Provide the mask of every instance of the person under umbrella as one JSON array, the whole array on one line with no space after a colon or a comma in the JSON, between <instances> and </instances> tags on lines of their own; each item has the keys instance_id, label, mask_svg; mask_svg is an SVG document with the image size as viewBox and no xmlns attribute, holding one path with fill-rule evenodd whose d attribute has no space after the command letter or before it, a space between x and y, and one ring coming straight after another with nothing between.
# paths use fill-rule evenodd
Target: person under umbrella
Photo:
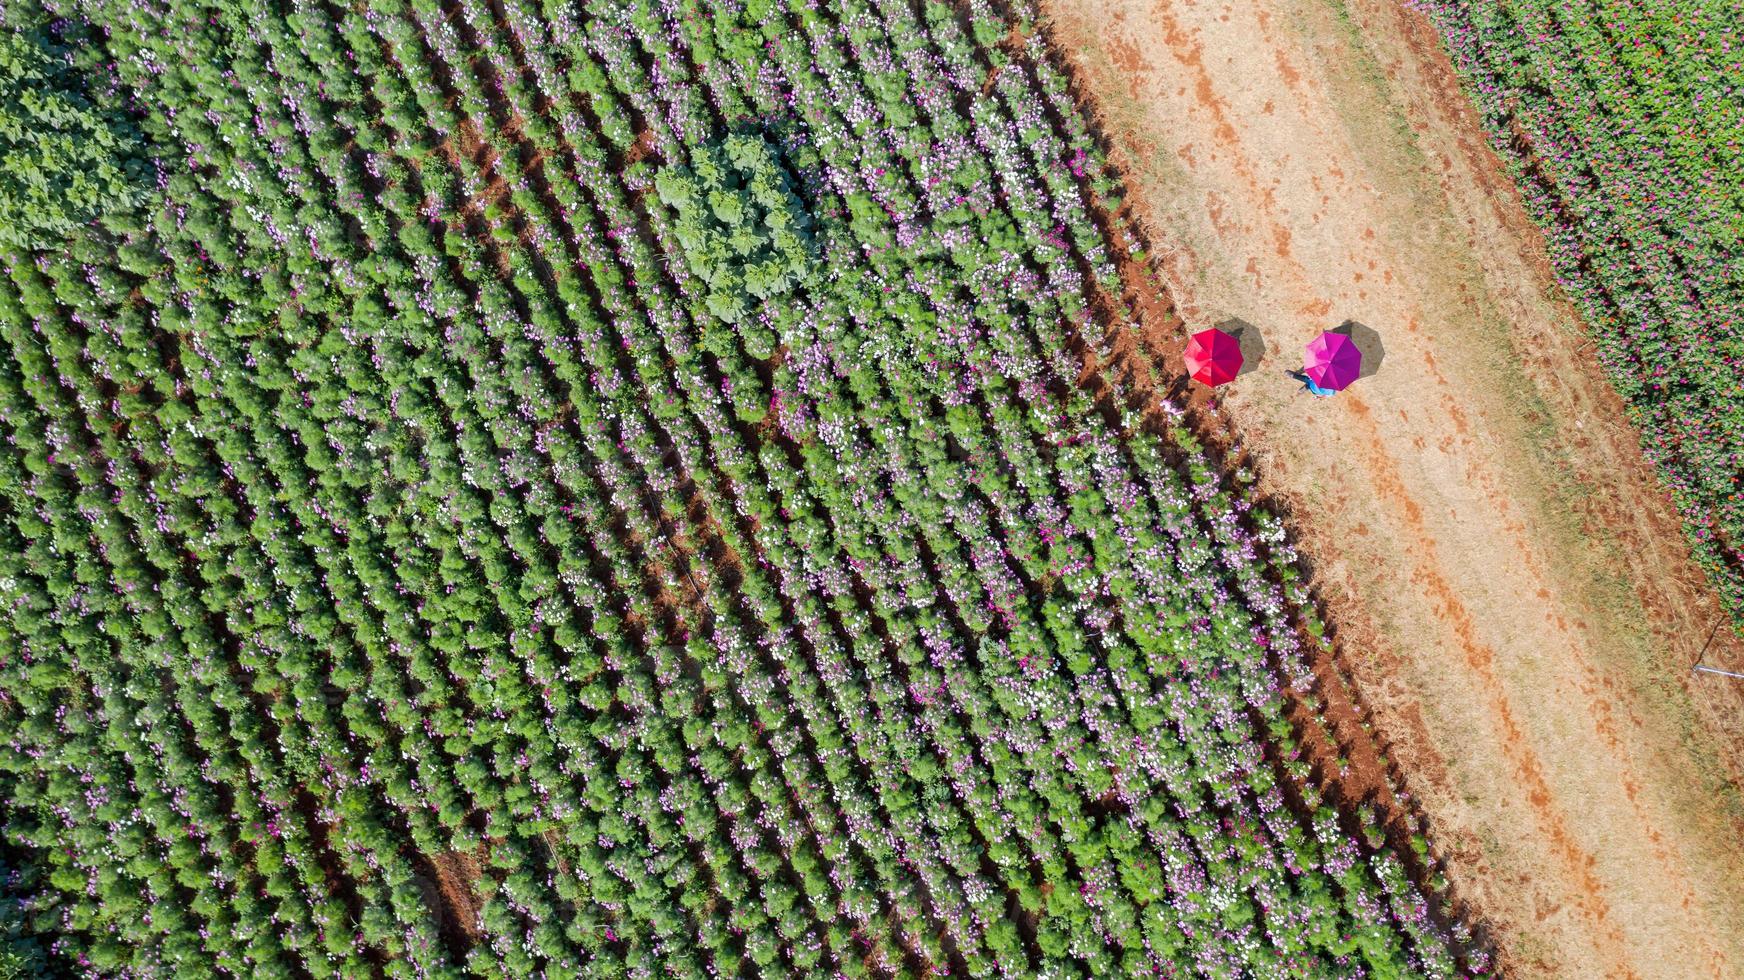
<instances>
[{"instance_id":1,"label":"person under umbrella","mask_svg":"<svg viewBox=\"0 0 1744 980\"><path fill-rule=\"evenodd\" d=\"M1306 355L1303 371L1291 375L1302 381L1306 389L1318 396L1328 396L1345 388L1359 377L1362 365L1362 355L1354 342L1346 335L1327 331L1305 346Z\"/></svg>"},{"instance_id":2,"label":"person under umbrella","mask_svg":"<svg viewBox=\"0 0 1744 980\"><path fill-rule=\"evenodd\" d=\"M1183 357L1192 378L1204 384L1214 387L1227 383L1237 377L1244 360L1237 338L1219 329L1210 328L1191 335Z\"/></svg>"}]
</instances>

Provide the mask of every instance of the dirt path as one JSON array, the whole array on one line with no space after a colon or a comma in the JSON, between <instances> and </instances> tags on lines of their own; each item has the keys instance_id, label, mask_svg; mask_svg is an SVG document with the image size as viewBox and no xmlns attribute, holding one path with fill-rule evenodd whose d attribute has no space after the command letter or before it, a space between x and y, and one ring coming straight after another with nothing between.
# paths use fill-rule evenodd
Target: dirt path
<instances>
[{"instance_id":1,"label":"dirt path","mask_svg":"<svg viewBox=\"0 0 1744 980\"><path fill-rule=\"evenodd\" d=\"M1688 673L1720 612L1679 539L1676 522L1565 304L1552 298L1542 244L1488 151L1426 22L1391 0L1048 0L1057 39L1075 63L1130 174L1178 310L1191 330L1237 318L1262 332L1268 351L1262 370L1238 380L1224 398L1225 414L1262 465L1266 491L1288 503L1358 689L1430 824L1456 892L1491 930L1510 975L1732 977L1744 975L1744 808L1737 789L1744 705L1736 682ZM1311 399L1283 376L1315 333L1348 319L1378 330L1386 351L1377 373L1332 400ZM1744 663L1744 647L1723 630L1705 659L1727 667Z\"/></svg>"}]
</instances>

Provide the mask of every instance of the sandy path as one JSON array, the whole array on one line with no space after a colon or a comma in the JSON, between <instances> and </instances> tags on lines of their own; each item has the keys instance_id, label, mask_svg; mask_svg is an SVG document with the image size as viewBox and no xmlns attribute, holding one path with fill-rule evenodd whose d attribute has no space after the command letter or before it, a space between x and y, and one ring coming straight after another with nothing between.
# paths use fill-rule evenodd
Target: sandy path
<instances>
[{"instance_id":1,"label":"sandy path","mask_svg":"<svg viewBox=\"0 0 1744 980\"><path fill-rule=\"evenodd\" d=\"M1455 894L1490 928L1510 974L1569 976L1744 977L1744 860L1736 766L1743 713L1734 682L1687 673L1720 613L1677 536L1676 523L1565 305L1551 297L1542 246L1485 147L1426 22L1388 0L1199 0L1050 0L1056 35L1085 81L1130 172L1177 307L1191 330L1237 317L1261 330L1269 350L1263 367L1228 390L1224 413L1262 463L1266 490L1289 504L1357 686L1447 860ZM1349 318L1379 331L1386 350L1379 372L1332 400L1313 400L1282 376L1315 333ZM1723 631L1706 662L1744 664L1744 648Z\"/></svg>"}]
</instances>

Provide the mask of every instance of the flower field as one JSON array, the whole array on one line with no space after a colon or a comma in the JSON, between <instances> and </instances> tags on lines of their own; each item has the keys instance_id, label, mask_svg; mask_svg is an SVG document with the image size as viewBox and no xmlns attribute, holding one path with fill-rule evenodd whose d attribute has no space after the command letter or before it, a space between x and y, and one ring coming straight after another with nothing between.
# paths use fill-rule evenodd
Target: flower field
<instances>
[{"instance_id":1,"label":"flower field","mask_svg":"<svg viewBox=\"0 0 1744 980\"><path fill-rule=\"evenodd\" d=\"M806 0L379 0L349 5L290 0L274 11L180 0L84 0L60 10L97 40L76 53L100 97L128 106L156 163L150 194L47 247L7 250L0 285L0 768L10 895L58 970L98 976L1450 976L1485 971L1486 957L1417 884L1423 864L1312 774L1290 706L1317 703L1309 656L1323 634L1281 525L1195 439L1176 405L1112 367L1141 346L1124 312L1119 229L1101 216L1120 191L1025 6Z\"/></svg>"},{"instance_id":2,"label":"flower field","mask_svg":"<svg viewBox=\"0 0 1744 980\"><path fill-rule=\"evenodd\" d=\"M1548 239L1558 278L1591 327L1600 358L1642 432L1643 447L1681 509L1692 549L1744 631L1744 275L1744 142L1744 29L1735 4L1700 0L1659 3L1514 0L1412 0L1433 18L1499 153Z\"/></svg>"}]
</instances>

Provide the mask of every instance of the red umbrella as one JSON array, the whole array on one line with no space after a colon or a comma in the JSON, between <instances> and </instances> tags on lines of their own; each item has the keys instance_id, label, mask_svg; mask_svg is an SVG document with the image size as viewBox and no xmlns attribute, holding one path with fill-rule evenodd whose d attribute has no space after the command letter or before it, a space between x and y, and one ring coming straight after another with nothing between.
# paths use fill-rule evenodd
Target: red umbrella
<instances>
[{"instance_id":1,"label":"red umbrella","mask_svg":"<svg viewBox=\"0 0 1744 980\"><path fill-rule=\"evenodd\" d=\"M1359 378L1362 365L1362 353L1347 335L1327 331L1306 346L1305 373L1320 387L1334 391L1343 389Z\"/></svg>"},{"instance_id":2,"label":"red umbrella","mask_svg":"<svg viewBox=\"0 0 1744 980\"><path fill-rule=\"evenodd\" d=\"M1210 387L1227 383L1236 377L1243 364L1243 357L1238 343L1235 338L1221 330L1213 328L1201 331L1191 336L1184 355L1184 360L1193 378Z\"/></svg>"}]
</instances>

